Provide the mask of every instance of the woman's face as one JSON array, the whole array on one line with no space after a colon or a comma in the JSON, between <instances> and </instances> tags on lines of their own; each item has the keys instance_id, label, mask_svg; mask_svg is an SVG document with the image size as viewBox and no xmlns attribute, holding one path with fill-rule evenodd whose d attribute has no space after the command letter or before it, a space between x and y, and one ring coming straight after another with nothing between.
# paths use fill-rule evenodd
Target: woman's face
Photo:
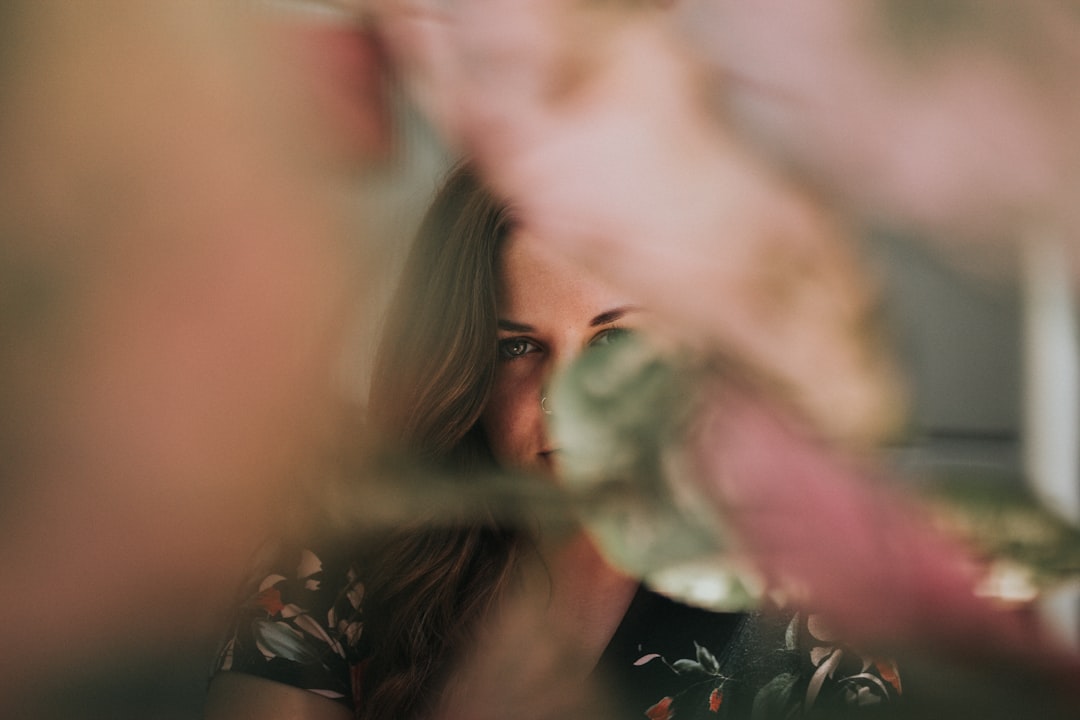
<instances>
[{"instance_id":1,"label":"woman's face","mask_svg":"<svg viewBox=\"0 0 1080 720\"><path fill-rule=\"evenodd\" d=\"M547 382L553 371L567 365L583 351L637 327L643 312L630 300L547 248L543 242L526 233L515 233L503 244L498 261L497 298L499 353L493 393L480 419L497 461L506 467L551 473L556 469L558 448L553 447L547 433L544 409L541 405ZM546 411L559 412L546 401Z\"/></svg>"}]
</instances>

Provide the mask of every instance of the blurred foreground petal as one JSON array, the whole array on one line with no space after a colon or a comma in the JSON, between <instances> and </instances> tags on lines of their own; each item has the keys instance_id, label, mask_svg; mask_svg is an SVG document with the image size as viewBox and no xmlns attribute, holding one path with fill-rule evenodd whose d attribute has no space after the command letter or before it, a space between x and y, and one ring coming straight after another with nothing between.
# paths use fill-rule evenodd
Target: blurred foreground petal
<instances>
[{"instance_id":1,"label":"blurred foreground petal","mask_svg":"<svg viewBox=\"0 0 1080 720\"><path fill-rule=\"evenodd\" d=\"M0 491L3 495L0 592L9 621L0 675L0 694L75 672L102 671L126 652L182 651L203 641L231 600L235 579L269 525L304 509L300 489L322 460L339 405L335 378L350 289L345 246L344 167L304 79L309 70L253 12L216 2L113 2L102 3L24 2L7 11L0 137Z\"/></svg>"}]
</instances>

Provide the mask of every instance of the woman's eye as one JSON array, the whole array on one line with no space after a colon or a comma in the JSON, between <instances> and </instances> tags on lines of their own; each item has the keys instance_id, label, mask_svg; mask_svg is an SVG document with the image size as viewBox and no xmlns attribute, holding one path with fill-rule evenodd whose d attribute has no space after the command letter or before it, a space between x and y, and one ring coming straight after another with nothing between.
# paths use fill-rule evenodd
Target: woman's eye
<instances>
[{"instance_id":1,"label":"woman's eye","mask_svg":"<svg viewBox=\"0 0 1080 720\"><path fill-rule=\"evenodd\" d=\"M594 337L589 343L590 347L604 346L633 335L633 330L626 328L615 327L604 330Z\"/></svg>"},{"instance_id":2,"label":"woman's eye","mask_svg":"<svg viewBox=\"0 0 1080 720\"><path fill-rule=\"evenodd\" d=\"M501 358L506 359L513 359L518 358L539 350L539 347L533 342L524 338L510 338L499 342L499 353Z\"/></svg>"}]
</instances>

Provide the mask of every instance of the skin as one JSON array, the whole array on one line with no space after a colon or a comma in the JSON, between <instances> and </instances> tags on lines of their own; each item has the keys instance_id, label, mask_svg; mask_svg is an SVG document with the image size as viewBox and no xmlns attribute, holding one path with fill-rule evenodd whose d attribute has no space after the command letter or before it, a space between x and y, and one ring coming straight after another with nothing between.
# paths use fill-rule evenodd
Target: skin
<instances>
[{"instance_id":1,"label":"skin","mask_svg":"<svg viewBox=\"0 0 1080 720\"><path fill-rule=\"evenodd\" d=\"M555 717L581 709L588 700L589 688L584 682L616 629L637 587L637 582L611 568L581 531L558 537L544 536L541 530L539 558L522 568L522 578L481 632L477 648L450 681L439 718L486 718L521 717L522 708L530 708L529 717ZM497 295L500 361L491 398L481 419L494 455L503 466L557 477L559 449L552 445L540 402L549 377L593 346L607 342L620 333L644 327L649 316L631 298L591 276L534 235L522 232L511 237L500 252ZM476 697L486 698L483 707L477 707Z\"/></svg>"},{"instance_id":2,"label":"skin","mask_svg":"<svg viewBox=\"0 0 1080 720\"><path fill-rule=\"evenodd\" d=\"M252 676L231 672L217 674L211 683L204 720L264 720L268 718L288 718L292 720L349 720L354 717L347 709L328 699L302 689Z\"/></svg>"},{"instance_id":3,"label":"skin","mask_svg":"<svg viewBox=\"0 0 1080 720\"><path fill-rule=\"evenodd\" d=\"M491 398L481 420L496 459L505 467L550 473L556 470L557 454L549 439L541 400L545 394L545 385L553 373L567 366L589 347L605 343L622 333L634 330L641 322L643 312L627 295L583 274L581 269L529 233L512 236L500 254L497 296L499 323L499 362Z\"/></svg>"}]
</instances>

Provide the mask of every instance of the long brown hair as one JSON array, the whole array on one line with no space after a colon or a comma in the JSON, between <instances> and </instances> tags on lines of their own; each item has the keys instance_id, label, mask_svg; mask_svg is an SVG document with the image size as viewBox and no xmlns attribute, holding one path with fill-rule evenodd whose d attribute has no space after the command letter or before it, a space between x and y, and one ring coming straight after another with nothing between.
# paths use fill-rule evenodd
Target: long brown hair
<instances>
[{"instance_id":1,"label":"long brown hair","mask_svg":"<svg viewBox=\"0 0 1080 720\"><path fill-rule=\"evenodd\" d=\"M496 260L499 245L512 229L509 210L484 188L475 172L466 164L453 170L428 210L405 265L397 294L392 299L384 333L373 370L369 410L369 429L398 450L454 473L464 480L495 465L479 422L493 383L497 359ZM420 520L415 527L399 530L372 547L362 572L367 580L365 631L373 641L372 661L366 671L357 713L366 720L404 720L430 713L453 661L466 649L475 626L509 580L525 541L523 533L495 522L432 523Z\"/></svg>"}]
</instances>

